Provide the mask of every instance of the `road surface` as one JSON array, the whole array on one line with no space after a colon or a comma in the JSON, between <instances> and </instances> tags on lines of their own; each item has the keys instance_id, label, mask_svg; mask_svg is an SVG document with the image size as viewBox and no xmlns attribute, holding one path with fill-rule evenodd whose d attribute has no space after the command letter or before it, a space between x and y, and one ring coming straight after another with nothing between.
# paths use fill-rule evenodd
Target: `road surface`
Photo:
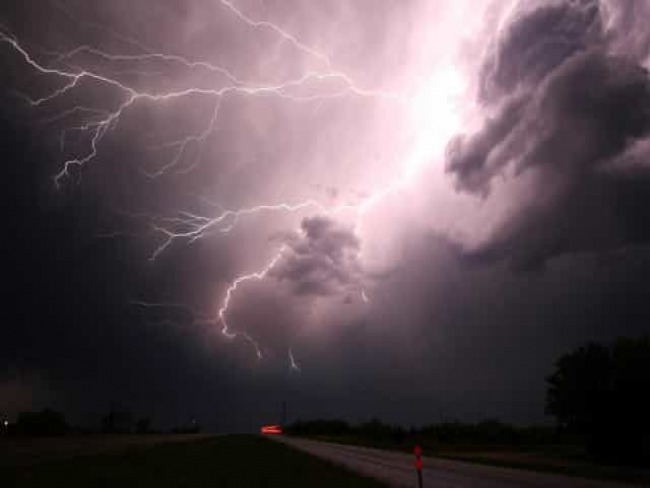
<instances>
[{"instance_id":1,"label":"road surface","mask_svg":"<svg viewBox=\"0 0 650 488\"><path fill-rule=\"evenodd\" d=\"M560 475L534 472L516 469L487 466L464 462L430 458L423 458L423 479L425 488L511 488L515 487L546 488L601 488L628 487L632 485L620 483L590 480ZM274 439L316 456L346 467L358 473L378 479L396 487L417 487L417 482L413 455L405 453L331 443L281 436L273 436Z\"/></svg>"}]
</instances>

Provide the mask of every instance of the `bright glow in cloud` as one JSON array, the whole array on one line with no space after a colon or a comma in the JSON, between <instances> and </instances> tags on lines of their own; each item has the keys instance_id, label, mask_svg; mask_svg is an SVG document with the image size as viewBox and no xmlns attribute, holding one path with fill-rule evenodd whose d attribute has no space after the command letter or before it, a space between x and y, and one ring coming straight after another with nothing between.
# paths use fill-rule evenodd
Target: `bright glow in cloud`
<instances>
[{"instance_id":1,"label":"bright glow in cloud","mask_svg":"<svg viewBox=\"0 0 650 488\"><path fill-rule=\"evenodd\" d=\"M405 167L405 177L409 179L417 176L424 165L430 162L431 158L436 157L440 158L448 141L455 134L461 129L461 119L462 96L467 89L466 82L456 68L452 66L445 66L437 69L430 78L424 81L419 91L413 98L411 105L415 130L415 142L413 152L408 158Z\"/></svg>"},{"instance_id":2,"label":"bright glow in cloud","mask_svg":"<svg viewBox=\"0 0 650 488\"><path fill-rule=\"evenodd\" d=\"M229 313L236 302L245 301L248 286L273 279L273 271L289 258L282 251L297 244L267 237L271 234L291 235L304 222L319 217L355 223L354 251L359 253L361 267L389 267L395 230L409 222L411 196L434 173L440 181L445 149L450 137L464 129L476 66L466 60L473 36L485 29L484 14L494 4L469 1L409 2L393 10L382 10L384 17L376 22L341 2L328 17L303 4L295 11L268 17L251 3L221 1L212 7L221 28L239 32L238 43L252 42L253 49L219 53L220 62L202 58L200 52L185 55L143 48L142 43L128 41L128 52L70 41L41 53L5 29L0 30L0 46L13 52L16 64L28 67L47 87L23 88L31 108L61 130L62 164L53 179L58 187L82 181L90 166L99 165L117 138L132 142L141 173L152 184L181 188L188 179L212 194L200 196L226 203L192 208L169 197L172 215L128 210L125 214L144 223L158 240L150 255L154 264L165 253L174 253L174 246L210 239L227 239L242 271L222 282L210 322L227 338L243 337L254 347L257 357L264 358L264 347L246 324L240 325ZM345 269L346 263L324 263L338 259L335 245L341 245L342 233L309 241L329 248L314 248L308 253L295 252L288 280L301 273L313 277L322 273L339 286L346 303L360 302L366 307L372 307L372 284ZM318 300L319 315L338 314L339 303L326 305L337 294L330 285L328 298L299 297L279 284L288 304L308 300ZM202 11L190 15L192 32L222 32L209 23L210 16ZM239 234L258 222L265 226L251 240ZM367 35L363 48L355 52L355 36ZM340 34L334 28L346 20L352 30ZM131 38L111 33L110 45ZM299 369L289 349L290 367ZM248 168L250 160L269 162ZM219 41L237 43L232 36ZM218 48L217 36L209 41Z\"/></svg>"}]
</instances>

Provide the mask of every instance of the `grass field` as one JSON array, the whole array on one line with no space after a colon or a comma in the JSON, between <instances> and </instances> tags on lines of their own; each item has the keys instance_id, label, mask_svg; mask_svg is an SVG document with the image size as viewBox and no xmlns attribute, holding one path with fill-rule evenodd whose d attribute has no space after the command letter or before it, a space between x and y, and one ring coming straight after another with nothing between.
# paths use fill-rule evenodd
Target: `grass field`
<instances>
[{"instance_id":1,"label":"grass field","mask_svg":"<svg viewBox=\"0 0 650 488\"><path fill-rule=\"evenodd\" d=\"M157 444L145 444L117 447L105 452L84 455L80 452L64 457L35 457L35 462L22 462L12 466L4 464L0 469L1 486L9 488L62 486L67 488L80 487L153 487L157 488L174 487L270 487L274 486L291 487L295 486L306 487L367 487L384 486L375 481L360 477L345 470L281 444L256 436L224 436ZM74 443L76 439L59 439L59 443Z\"/></svg>"},{"instance_id":2,"label":"grass field","mask_svg":"<svg viewBox=\"0 0 650 488\"><path fill-rule=\"evenodd\" d=\"M643 484L645 486L650 486L650 470L629 467L603 466L583 461L575 461L543 452L527 451L502 451L478 450L474 452L463 452L450 450L437 453L438 457L454 460L459 460L494 466L520 468L534 471L560 474L592 479L618 481Z\"/></svg>"}]
</instances>

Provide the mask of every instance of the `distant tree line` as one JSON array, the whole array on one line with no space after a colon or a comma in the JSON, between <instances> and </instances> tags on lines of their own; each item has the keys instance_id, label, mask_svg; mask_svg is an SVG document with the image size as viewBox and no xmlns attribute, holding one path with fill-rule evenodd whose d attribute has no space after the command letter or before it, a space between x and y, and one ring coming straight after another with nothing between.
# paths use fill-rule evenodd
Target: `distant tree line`
<instances>
[{"instance_id":1,"label":"distant tree line","mask_svg":"<svg viewBox=\"0 0 650 488\"><path fill-rule=\"evenodd\" d=\"M107 434L150 434L156 432L152 426L152 420L151 416L144 416L136 418L134 414L129 409L115 405L112 405L108 413L102 417L101 424L101 432Z\"/></svg>"},{"instance_id":2,"label":"distant tree line","mask_svg":"<svg viewBox=\"0 0 650 488\"><path fill-rule=\"evenodd\" d=\"M116 406L112 406L110 410L102 419L101 432L108 434L146 434L161 433L152 427L152 420L150 416L144 416L136 419L130 410ZM172 428L168 433L179 434L195 434L201 432L201 427L193 417L186 423Z\"/></svg>"},{"instance_id":3,"label":"distant tree line","mask_svg":"<svg viewBox=\"0 0 650 488\"><path fill-rule=\"evenodd\" d=\"M341 420L322 420L300 421L284 428L288 434L388 447L407 448L418 442L432 450L442 446L490 447L559 445L563 444L584 445L591 459L602 464L650 466L650 337L619 339L611 345L590 344L576 349L560 357L555 365L555 370L547 379L548 386L545 412L558 420L556 426L538 426L520 427L501 422L496 419L488 419L477 423L445 422L411 429L385 424L377 419L354 425Z\"/></svg>"},{"instance_id":4,"label":"distant tree line","mask_svg":"<svg viewBox=\"0 0 650 488\"><path fill-rule=\"evenodd\" d=\"M60 412L50 409L45 409L40 411L28 411L20 413L15 422L7 424L4 428L5 433L10 436L60 436L64 435L68 432L69 428L64 415Z\"/></svg>"},{"instance_id":5,"label":"distant tree line","mask_svg":"<svg viewBox=\"0 0 650 488\"><path fill-rule=\"evenodd\" d=\"M151 416L135 418L132 412L127 409L111 407L108 413L102 417L99 425L92 427L78 427L69 425L63 413L49 408L38 411L29 411L21 412L13 422L3 421L0 431L0 435L19 437L45 437L86 434L109 434L113 435L134 434L154 434L163 432L153 429ZM195 434L201 432L201 427L193 417L189 422L170 429L168 433L181 434Z\"/></svg>"},{"instance_id":6,"label":"distant tree line","mask_svg":"<svg viewBox=\"0 0 650 488\"><path fill-rule=\"evenodd\" d=\"M443 446L515 446L571 443L576 442L575 437L566 432L550 426L534 426L520 427L505 423L495 419L489 419L476 423L465 423L458 421L451 421L428 425L421 428L405 428L400 426L385 424L376 418L368 422L357 424L350 424L341 420L327 420L299 421L285 428L286 432L291 435L336 439L344 439L348 441L368 441L374 445L410 448L416 442L433 449Z\"/></svg>"}]
</instances>

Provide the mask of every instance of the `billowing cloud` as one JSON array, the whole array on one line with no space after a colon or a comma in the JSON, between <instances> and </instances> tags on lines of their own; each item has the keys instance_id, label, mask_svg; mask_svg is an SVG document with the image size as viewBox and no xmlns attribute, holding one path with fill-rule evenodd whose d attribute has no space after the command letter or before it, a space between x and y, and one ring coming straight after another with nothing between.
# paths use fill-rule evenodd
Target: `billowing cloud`
<instances>
[{"instance_id":1,"label":"billowing cloud","mask_svg":"<svg viewBox=\"0 0 650 488\"><path fill-rule=\"evenodd\" d=\"M587 49L600 41L602 33L598 2L593 0L584 0L576 2L565 2L536 5L533 9L521 14L517 14L502 34L497 37L483 64L481 76L480 97L487 102L493 101L520 89L527 90L530 86L540 82L547 75L574 54Z\"/></svg>"},{"instance_id":2,"label":"billowing cloud","mask_svg":"<svg viewBox=\"0 0 650 488\"><path fill-rule=\"evenodd\" d=\"M650 3L641 1L626 2L615 0L606 0L601 3L605 18L605 31L610 50L618 55L638 60L647 68L650 69L650 32L647 27L647 20L650 16Z\"/></svg>"},{"instance_id":3,"label":"billowing cloud","mask_svg":"<svg viewBox=\"0 0 650 488\"><path fill-rule=\"evenodd\" d=\"M279 264L271 270L270 276L280 281L288 281L294 293L301 295L330 295L359 287L362 273L359 258L360 242L352 230L327 217L319 216L302 220L301 234L291 236L287 241L286 249Z\"/></svg>"},{"instance_id":4,"label":"billowing cloud","mask_svg":"<svg viewBox=\"0 0 650 488\"><path fill-rule=\"evenodd\" d=\"M573 251L607 249L650 240L650 234L646 230L647 215L642 211L630 212L632 207L645 208L650 202L647 191L650 173L642 162L647 154L647 139L650 135L650 80L647 69L641 66L638 58L613 54L602 40L600 14L597 2L565 2L540 8L516 17L496 51L490 54L483 69L480 96L488 114L477 133L457 136L448 146L447 171L453 176L457 189L488 198L495 184L499 186L500 197L518 201L518 210L495 230L489 240L476 251L479 256L507 257L526 265L543 262L547 257ZM507 196L509 185L524 174L534 182L526 195ZM621 173L622 165L627 167L625 174Z\"/></svg>"}]
</instances>

